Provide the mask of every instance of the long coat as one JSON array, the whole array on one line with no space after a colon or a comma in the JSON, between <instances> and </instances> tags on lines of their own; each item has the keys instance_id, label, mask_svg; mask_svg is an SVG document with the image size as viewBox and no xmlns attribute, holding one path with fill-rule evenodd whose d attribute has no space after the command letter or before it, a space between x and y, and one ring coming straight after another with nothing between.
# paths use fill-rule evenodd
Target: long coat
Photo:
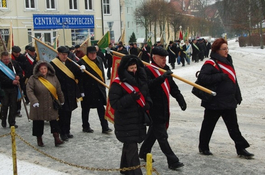
<instances>
[{"instance_id":1,"label":"long coat","mask_svg":"<svg viewBox=\"0 0 265 175\"><path fill-rule=\"evenodd\" d=\"M213 99L209 102L202 101L201 105L206 108L209 109L216 110L233 109L237 107L237 104L240 104L242 100L240 89L237 81L234 83L226 76L225 75L210 64L204 64L201 69L198 79L202 84L208 85L213 84L217 84L217 87L216 91L217 95L213 97ZM211 59L213 59L233 67L233 64L232 59L230 55L226 58L220 56L219 54L215 53L211 53Z\"/></svg>"},{"instance_id":2,"label":"long coat","mask_svg":"<svg viewBox=\"0 0 265 175\"><path fill-rule=\"evenodd\" d=\"M85 98L89 99L87 100L88 104L85 104L93 108L95 108L102 104L106 105L106 88L89 75L85 73L83 73L82 76L83 82L79 84L81 93L83 93L85 94ZM100 76L82 59L81 58L78 62L78 64L83 65L85 65L87 71L89 72L100 80L101 80ZM105 77L103 65L103 61L100 57L96 57L95 63L102 72L103 74L103 82L105 82Z\"/></svg>"},{"instance_id":3,"label":"long coat","mask_svg":"<svg viewBox=\"0 0 265 175\"><path fill-rule=\"evenodd\" d=\"M79 88L77 83L76 82L76 81L69 77L60 69L52 62L50 62L53 67L55 70L56 75L61 85L62 90L64 94L65 100L65 102L63 106L62 107L63 110L72 111L77 108L77 98L79 98L81 97ZM80 70L77 65L68 60L66 60L65 65L74 75L75 77L76 78L80 84L82 81L81 76L82 72ZM60 58L56 58L54 59L58 59Z\"/></svg>"},{"instance_id":4,"label":"long coat","mask_svg":"<svg viewBox=\"0 0 265 175\"><path fill-rule=\"evenodd\" d=\"M28 97L30 101L30 114L29 118L32 120L47 120L45 121L56 120L58 117L58 111L53 108L53 99L51 94L47 88L38 80L38 77L42 76L42 75L39 71L40 64L44 62L39 60L33 70L33 74L29 79L26 88ZM48 72L45 78L46 79L56 88L57 93L60 103L64 103L64 96L59 81L55 75L55 71L51 65L47 63L48 68ZM33 107L34 103L39 103L39 107Z\"/></svg>"},{"instance_id":5,"label":"long coat","mask_svg":"<svg viewBox=\"0 0 265 175\"><path fill-rule=\"evenodd\" d=\"M121 87L119 83L114 82L111 86L109 92L109 98L111 106L115 110L114 115L115 116L114 120L115 134L118 140L124 143L139 143L143 141L146 135L146 127L144 124L144 110L123 87ZM135 78L125 70L124 65L122 61L118 69L118 72L121 82L126 82L130 84L138 87L145 98L146 102L150 105L152 104L151 98L149 96L145 70L143 67L138 67L142 64L139 59L137 74Z\"/></svg>"}]
</instances>

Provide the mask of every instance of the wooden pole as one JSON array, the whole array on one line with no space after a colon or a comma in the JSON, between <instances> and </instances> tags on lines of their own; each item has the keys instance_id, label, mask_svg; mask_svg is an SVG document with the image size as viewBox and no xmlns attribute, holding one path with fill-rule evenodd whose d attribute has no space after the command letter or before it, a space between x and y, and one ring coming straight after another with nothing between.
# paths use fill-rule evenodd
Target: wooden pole
<instances>
[{"instance_id":1,"label":"wooden pole","mask_svg":"<svg viewBox=\"0 0 265 175\"><path fill-rule=\"evenodd\" d=\"M187 80L178 76L174 74L171 74L171 76L181 81L183 81L183 82L195 87L196 88L201 90L207 93L213 95L211 96L216 96L216 92L213 91L202 86ZM151 64L144 61L142 61L144 65L148 65L153 67L153 68L157 69L162 72L166 72L167 71L163 69L155 66ZM114 51L110 50L114 53L113 54L121 57L125 56L124 54Z\"/></svg>"}]
</instances>

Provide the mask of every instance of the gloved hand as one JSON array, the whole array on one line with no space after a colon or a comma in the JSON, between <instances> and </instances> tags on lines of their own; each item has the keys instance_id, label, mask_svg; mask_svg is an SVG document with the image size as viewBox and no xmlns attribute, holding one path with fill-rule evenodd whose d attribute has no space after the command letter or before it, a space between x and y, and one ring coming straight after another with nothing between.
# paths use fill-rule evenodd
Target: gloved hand
<instances>
[{"instance_id":1,"label":"gloved hand","mask_svg":"<svg viewBox=\"0 0 265 175\"><path fill-rule=\"evenodd\" d=\"M83 73L84 71L85 69L86 71L86 68L83 64L82 66L81 64L80 69Z\"/></svg>"},{"instance_id":2,"label":"gloved hand","mask_svg":"<svg viewBox=\"0 0 265 175\"><path fill-rule=\"evenodd\" d=\"M140 92L134 92L136 91L133 92L130 94L134 100L138 100L140 97Z\"/></svg>"},{"instance_id":3,"label":"gloved hand","mask_svg":"<svg viewBox=\"0 0 265 175\"><path fill-rule=\"evenodd\" d=\"M65 103L61 103L61 106L65 105L63 104Z\"/></svg>"},{"instance_id":4,"label":"gloved hand","mask_svg":"<svg viewBox=\"0 0 265 175\"><path fill-rule=\"evenodd\" d=\"M85 97L85 94L83 93L81 93L81 97Z\"/></svg>"},{"instance_id":5,"label":"gloved hand","mask_svg":"<svg viewBox=\"0 0 265 175\"><path fill-rule=\"evenodd\" d=\"M39 103L34 103L33 105L34 109L35 107L39 107Z\"/></svg>"},{"instance_id":6,"label":"gloved hand","mask_svg":"<svg viewBox=\"0 0 265 175\"><path fill-rule=\"evenodd\" d=\"M164 79L169 78L173 72L170 70L168 70L165 72L164 73L162 76Z\"/></svg>"},{"instance_id":7,"label":"gloved hand","mask_svg":"<svg viewBox=\"0 0 265 175\"><path fill-rule=\"evenodd\" d=\"M185 111L187 107L187 105L183 96L181 95L183 94L179 94L176 99L180 107L183 111Z\"/></svg>"}]
</instances>

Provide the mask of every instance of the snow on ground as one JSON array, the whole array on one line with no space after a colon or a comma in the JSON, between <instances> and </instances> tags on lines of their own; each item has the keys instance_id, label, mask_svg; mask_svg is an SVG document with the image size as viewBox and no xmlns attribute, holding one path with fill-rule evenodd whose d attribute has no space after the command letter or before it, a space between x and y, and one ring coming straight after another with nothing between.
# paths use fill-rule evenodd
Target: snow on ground
<instances>
[{"instance_id":1,"label":"snow on ground","mask_svg":"<svg viewBox=\"0 0 265 175\"><path fill-rule=\"evenodd\" d=\"M222 119L219 120L213 134L210 144L210 148L214 155L212 156L203 156L198 153L198 137L203 115L203 109L200 105L200 100L191 94L191 86L181 81L175 80L186 100L188 108L185 112L181 111L176 101L171 97L171 117L170 126L168 131L170 144L173 150L180 159L185 165L182 169L177 172L172 171L167 168L166 160L157 143L153 147L152 153L155 161L153 165L160 174L165 175L174 175L172 174L186 175L195 174L206 175L255 174L253 175L265 174L265 169L264 165L265 159L264 149L265 133L265 110L264 106L265 90L265 49L260 49L257 47L249 47L239 48L238 44L235 40L229 41L229 52L233 59L237 75L243 98L241 105L237 109L239 126L242 134L251 145L247 150L255 154L254 160L247 160L238 158L233 143L228 134ZM76 136L59 148L55 148L48 124L45 127L44 136L44 141L45 147L39 149L59 159L75 164L89 167L112 168L118 168L121 154L121 150L122 144L116 139L114 134L106 135L102 135L96 111L92 110L90 116L91 127L96 131L92 134L83 133L81 127L81 108L79 103L79 107L73 112L71 132ZM58 162L47 157L29 147L17 139L18 174L37 175L59 175L70 174L79 175L88 174L99 175L120 174L116 172L96 171L90 171L71 166ZM7 175L13 175L11 153L11 142L9 137L0 138L0 174ZM36 146L36 138L32 136L31 131L32 122L29 123L26 118L25 112L23 109L23 118L17 118L18 129L16 129L17 133L34 146ZM203 62L193 63L184 67L178 66L173 70L174 74L193 82L195 81L195 72L201 68ZM0 127L0 136L9 132L8 128L4 129ZM109 127L113 128L112 123Z\"/></svg>"}]
</instances>

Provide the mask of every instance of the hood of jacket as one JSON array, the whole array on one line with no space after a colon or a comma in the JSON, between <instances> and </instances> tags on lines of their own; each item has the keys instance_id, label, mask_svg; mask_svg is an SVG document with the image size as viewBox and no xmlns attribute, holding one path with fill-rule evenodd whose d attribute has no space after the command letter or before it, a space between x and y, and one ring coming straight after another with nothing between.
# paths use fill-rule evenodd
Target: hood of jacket
<instances>
[{"instance_id":1,"label":"hood of jacket","mask_svg":"<svg viewBox=\"0 0 265 175\"><path fill-rule=\"evenodd\" d=\"M47 75L54 76L55 74L55 70L51 64L45 61L41 60L37 62L33 69L33 76L36 78L40 77L41 76L42 76L41 72L39 70L40 66L44 64L47 66L48 70L48 71Z\"/></svg>"}]
</instances>

